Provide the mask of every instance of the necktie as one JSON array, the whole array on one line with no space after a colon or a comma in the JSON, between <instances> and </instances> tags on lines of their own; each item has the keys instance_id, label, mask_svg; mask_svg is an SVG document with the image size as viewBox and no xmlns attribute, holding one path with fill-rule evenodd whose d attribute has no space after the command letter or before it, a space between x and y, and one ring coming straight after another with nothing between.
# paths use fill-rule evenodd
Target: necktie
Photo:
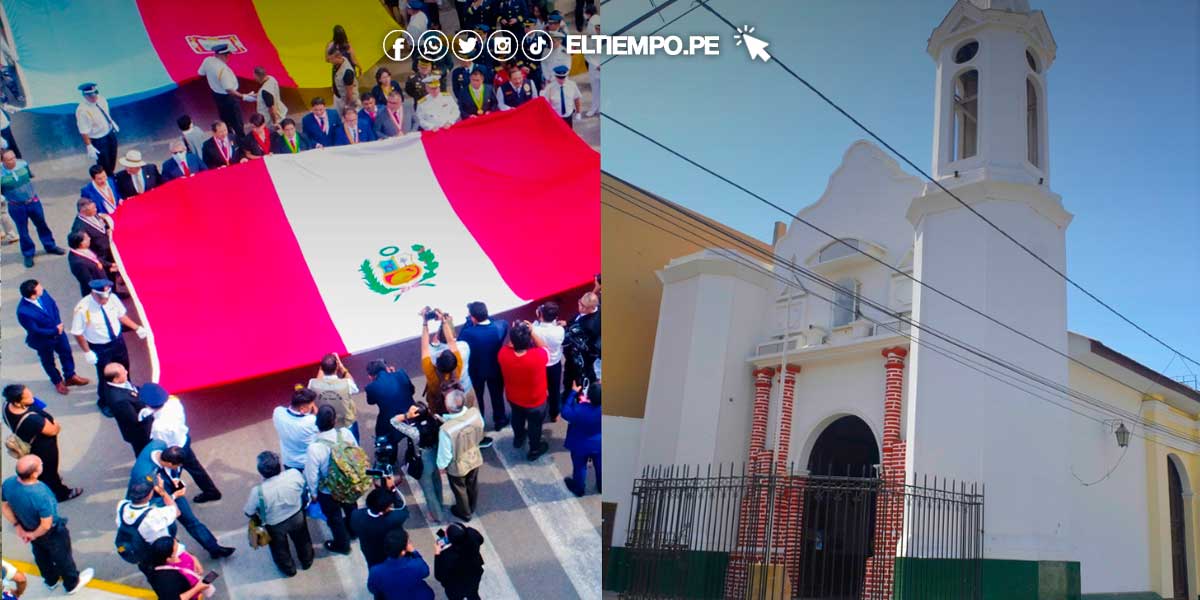
<instances>
[{"instance_id":1,"label":"necktie","mask_svg":"<svg viewBox=\"0 0 1200 600\"><path fill-rule=\"evenodd\" d=\"M560 98L561 114L565 117L567 113L565 99L565 87L560 85Z\"/></svg>"},{"instance_id":2,"label":"necktie","mask_svg":"<svg viewBox=\"0 0 1200 600\"><path fill-rule=\"evenodd\" d=\"M144 192L144 181L141 173L137 173L139 174L133 176L135 187L139 195Z\"/></svg>"},{"instance_id":3,"label":"necktie","mask_svg":"<svg viewBox=\"0 0 1200 600\"><path fill-rule=\"evenodd\" d=\"M179 162L180 166L183 173L185 177L190 175L190 170L187 165L186 159Z\"/></svg>"},{"instance_id":4,"label":"necktie","mask_svg":"<svg viewBox=\"0 0 1200 600\"><path fill-rule=\"evenodd\" d=\"M323 132L327 133L328 131L326 128L326 122L324 118L320 117L318 117L318 122L320 127Z\"/></svg>"},{"instance_id":5,"label":"necktie","mask_svg":"<svg viewBox=\"0 0 1200 600\"><path fill-rule=\"evenodd\" d=\"M351 131L351 143L357 143L357 141L358 133L357 128L352 128Z\"/></svg>"},{"instance_id":6,"label":"necktie","mask_svg":"<svg viewBox=\"0 0 1200 600\"><path fill-rule=\"evenodd\" d=\"M109 343L115 342L118 338L113 328L110 320L106 310L102 304L100 307L109 337Z\"/></svg>"}]
</instances>

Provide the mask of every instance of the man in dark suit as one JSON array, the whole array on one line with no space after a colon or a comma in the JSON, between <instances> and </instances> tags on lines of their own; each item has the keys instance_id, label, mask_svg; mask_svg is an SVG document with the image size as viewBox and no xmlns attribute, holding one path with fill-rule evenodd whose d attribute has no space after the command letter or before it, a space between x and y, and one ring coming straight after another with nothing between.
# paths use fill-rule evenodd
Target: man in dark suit
<instances>
[{"instance_id":1,"label":"man in dark suit","mask_svg":"<svg viewBox=\"0 0 1200 600\"><path fill-rule=\"evenodd\" d=\"M115 276L116 270L113 263L99 256L91 247L91 237L87 231L74 231L68 235L68 245L71 250L68 256L68 264L70 271L80 285L81 297L85 297L93 291L88 284L95 279L109 279Z\"/></svg>"},{"instance_id":2,"label":"man in dark suit","mask_svg":"<svg viewBox=\"0 0 1200 600\"><path fill-rule=\"evenodd\" d=\"M75 366L68 339L64 332L64 328L59 310L55 301L42 287L38 281L31 279L23 282L18 288L23 299L18 302L17 311L18 322L27 332L25 344L37 352L43 368L58 392L64 395L68 393L67 386L87 385L90 381L75 374ZM54 357L56 353L62 365L62 374L58 370Z\"/></svg>"},{"instance_id":3,"label":"man in dark suit","mask_svg":"<svg viewBox=\"0 0 1200 600\"><path fill-rule=\"evenodd\" d=\"M340 126L337 115L328 111L323 98L317 97L311 101L311 112L303 117L301 129L303 134L316 148L327 147L336 145L335 140L336 131Z\"/></svg>"},{"instance_id":4,"label":"man in dark suit","mask_svg":"<svg viewBox=\"0 0 1200 600\"><path fill-rule=\"evenodd\" d=\"M381 110L381 114L376 120L376 132L377 138L388 138L403 135L406 116L404 112L404 102L402 94L397 91L393 90L388 94L385 107Z\"/></svg>"},{"instance_id":5,"label":"man in dark suit","mask_svg":"<svg viewBox=\"0 0 1200 600\"><path fill-rule=\"evenodd\" d=\"M105 365L103 370L105 390L108 408L118 427L122 437L131 447L136 458L151 441L150 434L152 419L138 421L138 414L145 406L138 397L138 389L129 381L128 372L122 364L114 362Z\"/></svg>"},{"instance_id":6,"label":"man in dark suit","mask_svg":"<svg viewBox=\"0 0 1200 600\"><path fill-rule=\"evenodd\" d=\"M164 161L161 168L161 178L164 183L182 177L189 177L206 168L200 158L188 151L186 146L182 139L176 139L170 144L171 157Z\"/></svg>"},{"instance_id":7,"label":"man in dark suit","mask_svg":"<svg viewBox=\"0 0 1200 600\"><path fill-rule=\"evenodd\" d=\"M335 145L350 145L373 141L377 139L370 123L359 121L358 112L354 107L347 107L342 110L342 123L335 133Z\"/></svg>"},{"instance_id":8,"label":"man in dark suit","mask_svg":"<svg viewBox=\"0 0 1200 600\"><path fill-rule=\"evenodd\" d=\"M186 451L178 446L169 446L161 440L153 440L145 446L136 459L130 475L130 483L161 481L162 489L169 495L175 495L177 491L183 490L186 484L181 480L183 462L186 460ZM235 548L221 546L209 528L195 515L185 494L180 494L175 500L175 505L179 512L177 521L209 554L212 559L224 558L234 553ZM151 386L155 384L146 384L142 387Z\"/></svg>"},{"instance_id":9,"label":"man in dark suit","mask_svg":"<svg viewBox=\"0 0 1200 600\"><path fill-rule=\"evenodd\" d=\"M202 146L202 159L207 168L214 169L246 161L224 121L215 121L212 126L213 135L210 139L206 140Z\"/></svg>"},{"instance_id":10,"label":"man in dark suit","mask_svg":"<svg viewBox=\"0 0 1200 600\"><path fill-rule=\"evenodd\" d=\"M90 239L89 248L101 261L112 262L113 258L111 252L108 235L109 231L109 222L99 217L96 205L91 199L82 197L77 202L77 215L72 224L70 232L72 234L78 231L85 231Z\"/></svg>"},{"instance_id":11,"label":"man in dark suit","mask_svg":"<svg viewBox=\"0 0 1200 600\"><path fill-rule=\"evenodd\" d=\"M125 199L142 194L161 184L161 179L157 167L153 164L143 161L140 151L130 149L118 162L124 167L124 171L115 175L115 179L119 195Z\"/></svg>"},{"instance_id":12,"label":"man in dark suit","mask_svg":"<svg viewBox=\"0 0 1200 600\"><path fill-rule=\"evenodd\" d=\"M88 171L91 181L80 189L80 196L88 198L95 202L98 212L104 214L111 214L120 204L122 197L116 187L115 180L107 175L103 168L99 165L92 165Z\"/></svg>"},{"instance_id":13,"label":"man in dark suit","mask_svg":"<svg viewBox=\"0 0 1200 600\"><path fill-rule=\"evenodd\" d=\"M470 73L468 86L460 91L457 95L457 100L462 120L494 112L498 109L497 101L492 86L486 84L484 80L485 76L483 70L477 69Z\"/></svg>"},{"instance_id":14,"label":"man in dark suit","mask_svg":"<svg viewBox=\"0 0 1200 600\"><path fill-rule=\"evenodd\" d=\"M277 154L289 154L296 153L310 149L312 147L309 141L301 134L296 129L296 123L290 117L283 119L280 123L280 132L273 134L272 141L272 153Z\"/></svg>"},{"instance_id":15,"label":"man in dark suit","mask_svg":"<svg viewBox=\"0 0 1200 600\"><path fill-rule=\"evenodd\" d=\"M382 359L374 359L367 364L367 371L370 382L365 388L367 404L379 406L375 427L376 436L387 435L395 442L400 440L400 433L389 423L393 417L407 412L412 405L415 388L406 372L387 365Z\"/></svg>"},{"instance_id":16,"label":"man in dark suit","mask_svg":"<svg viewBox=\"0 0 1200 600\"><path fill-rule=\"evenodd\" d=\"M508 336L508 323L502 319L491 319L486 306L483 302L472 302L467 305L469 320L458 336L458 340L467 342L471 350L468 360L468 373L471 379L476 398L482 412L485 387L490 394L493 416L493 429L498 432L510 422L506 415L503 394L503 382L497 357L500 349Z\"/></svg>"}]
</instances>

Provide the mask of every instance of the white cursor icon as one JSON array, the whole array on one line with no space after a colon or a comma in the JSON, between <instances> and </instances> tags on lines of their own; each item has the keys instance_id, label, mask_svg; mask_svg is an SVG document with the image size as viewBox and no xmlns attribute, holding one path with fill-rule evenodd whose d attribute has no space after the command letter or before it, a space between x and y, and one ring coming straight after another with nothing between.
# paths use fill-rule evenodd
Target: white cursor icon
<instances>
[{"instance_id":1,"label":"white cursor icon","mask_svg":"<svg viewBox=\"0 0 1200 600\"><path fill-rule=\"evenodd\" d=\"M736 45L740 45L744 42L752 60L760 59L766 62L770 60L771 56L766 50L769 43L751 34L755 31L755 27L744 25L735 33Z\"/></svg>"}]
</instances>

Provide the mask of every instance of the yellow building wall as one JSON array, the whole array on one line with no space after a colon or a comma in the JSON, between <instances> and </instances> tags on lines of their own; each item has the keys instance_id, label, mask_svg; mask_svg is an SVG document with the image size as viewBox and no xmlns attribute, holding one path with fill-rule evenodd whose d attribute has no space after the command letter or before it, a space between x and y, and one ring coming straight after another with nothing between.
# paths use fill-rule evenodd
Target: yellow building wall
<instances>
[{"instance_id":1,"label":"yellow building wall","mask_svg":"<svg viewBox=\"0 0 1200 600\"><path fill-rule=\"evenodd\" d=\"M1197 512L1200 508L1200 456L1194 448L1184 449L1179 441L1169 439L1147 432L1146 467L1148 492L1150 551L1149 560L1154 592L1165 598L1173 598L1174 590L1171 538L1168 460L1175 460L1180 473L1184 499L1184 518L1185 544L1188 560L1189 592L1193 598L1200 594L1198 577L1200 562L1197 550ZM1194 440L1200 440L1197 436L1200 420L1195 416L1165 404L1161 396L1152 394L1144 397L1142 409L1143 418Z\"/></svg>"},{"instance_id":2,"label":"yellow building wall","mask_svg":"<svg viewBox=\"0 0 1200 600\"><path fill-rule=\"evenodd\" d=\"M725 244L714 243L722 236L690 219L694 216L757 249L769 251L770 245L737 231L729 229L608 174L602 173L602 250L605 323L604 354L605 397L603 411L606 416L643 418L663 287L655 273L673 259L698 252L707 247L736 247L734 243L725 238Z\"/></svg>"}]
</instances>

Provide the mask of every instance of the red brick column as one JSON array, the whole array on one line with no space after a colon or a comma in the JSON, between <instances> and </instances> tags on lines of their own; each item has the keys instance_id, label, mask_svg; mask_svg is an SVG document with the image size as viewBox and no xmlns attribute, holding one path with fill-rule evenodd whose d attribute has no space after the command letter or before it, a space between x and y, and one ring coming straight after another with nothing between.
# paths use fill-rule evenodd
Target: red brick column
<instances>
[{"instance_id":1,"label":"red brick column","mask_svg":"<svg viewBox=\"0 0 1200 600\"><path fill-rule=\"evenodd\" d=\"M798 573L802 511L802 497L787 488L787 492L776 494L773 530L775 534L772 550L772 556L781 557L793 587L793 593L798 591L796 586ZM790 446L794 405L796 379L801 370L801 366L788 364L782 375L781 409L778 441L775 459L775 473L780 476L780 485L787 485L785 477L789 470Z\"/></svg>"},{"instance_id":2,"label":"red brick column","mask_svg":"<svg viewBox=\"0 0 1200 600\"><path fill-rule=\"evenodd\" d=\"M766 489L745 491L740 504L737 538L737 545L727 566L725 597L731 599L744 597L751 557L762 556L754 550L765 542L766 522ZM747 475L765 475L770 472L773 456L765 447L770 408L770 397L775 369L765 367L753 370L755 388L748 459Z\"/></svg>"},{"instance_id":3,"label":"red brick column","mask_svg":"<svg viewBox=\"0 0 1200 600\"><path fill-rule=\"evenodd\" d=\"M901 534L903 514L903 498L902 494L905 476L906 443L900 438L904 371L907 349L901 346L883 349L885 375L882 469L883 489L877 496L876 517L876 529L874 539L874 556L867 561L863 598L872 600L887 599L891 598L895 562L894 557L896 546Z\"/></svg>"}]
</instances>

